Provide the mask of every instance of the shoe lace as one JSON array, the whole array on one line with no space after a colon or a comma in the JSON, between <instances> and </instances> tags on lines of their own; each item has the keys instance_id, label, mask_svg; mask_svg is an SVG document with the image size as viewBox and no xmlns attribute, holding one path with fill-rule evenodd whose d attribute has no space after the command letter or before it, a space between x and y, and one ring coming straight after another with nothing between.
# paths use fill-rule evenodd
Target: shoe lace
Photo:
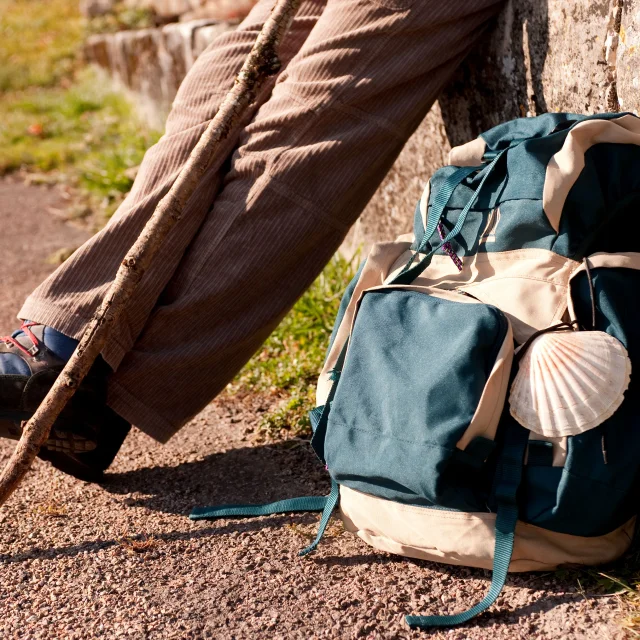
<instances>
[{"instance_id":1,"label":"shoe lace","mask_svg":"<svg viewBox=\"0 0 640 640\"><path fill-rule=\"evenodd\" d=\"M35 357L39 352L41 347L41 343L33 333L30 328L39 324L40 323L23 320L19 332L23 332L31 341L33 345L29 350L21 344L12 336L0 336L0 342L3 342L9 346L14 346L29 357Z\"/></svg>"}]
</instances>

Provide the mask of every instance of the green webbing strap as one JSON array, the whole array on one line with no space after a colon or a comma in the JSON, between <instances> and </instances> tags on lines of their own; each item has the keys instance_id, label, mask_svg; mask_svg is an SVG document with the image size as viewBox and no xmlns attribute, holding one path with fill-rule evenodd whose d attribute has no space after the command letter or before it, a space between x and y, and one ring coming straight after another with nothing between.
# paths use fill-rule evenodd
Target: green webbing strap
<instances>
[{"instance_id":1,"label":"green webbing strap","mask_svg":"<svg viewBox=\"0 0 640 640\"><path fill-rule=\"evenodd\" d=\"M326 503L320 521L316 537L312 543L306 548L299 552L298 556L305 556L314 550L315 550L324 534L327 526L332 514L338 503L339 499L339 486L332 477L331 482L331 489L330 493L325 499Z\"/></svg>"},{"instance_id":2,"label":"green webbing strap","mask_svg":"<svg viewBox=\"0 0 640 640\"><path fill-rule=\"evenodd\" d=\"M235 517L251 517L298 512L314 512L323 511L327 504L327 496L309 496L282 500L267 504L257 505L244 504L203 507L195 507L188 518L194 520L224 518Z\"/></svg>"},{"instance_id":3,"label":"green webbing strap","mask_svg":"<svg viewBox=\"0 0 640 640\"><path fill-rule=\"evenodd\" d=\"M251 517L299 512L323 512L320 521L317 534L313 542L298 554L304 556L315 550L323 536L332 514L338 503L339 497L339 486L332 477L330 494L324 497L310 496L287 499L267 504L257 505L226 505L206 507L197 507L193 509L189 517L193 520L225 518L234 517Z\"/></svg>"},{"instance_id":4,"label":"green webbing strap","mask_svg":"<svg viewBox=\"0 0 640 640\"><path fill-rule=\"evenodd\" d=\"M482 166L460 167L449 176L445 181L434 198L430 208L427 203L428 210L424 234L413 255L401 273L396 280L403 274L408 271L418 255L423 252L431 237L435 232L444 212L444 210L453 193L460 183L464 181L470 174L482 168ZM398 281L399 285L408 283ZM431 256L430 252L427 257Z\"/></svg>"},{"instance_id":5,"label":"green webbing strap","mask_svg":"<svg viewBox=\"0 0 640 640\"><path fill-rule=\"evenodd\" d=\"M511 419L507 424L504 447L501 453L495 490L497 503L493 572L490 590L482 601L467 611L458 614L441 616L406 616L406 622L411 628L418 629L459 625L470 620L487 609L494 603L504 587L512 554L515 530L518 514L516 495L521 480L524 454L528 439L528 431Z\"/></svg>"},{"instance_id":6,"label":"green webbing strap","mask_svg":"<svg viewBox=\"0 0 640 640\"><path fill-rule=\"evenodd\" d=\"M322 511L322 515L315 540L297 555L305 556L317 547L326 529L332 514L338 503L340 496L340 488L337 482L331 477L331 493L327 496L306 496L302 498L291 498L267 504L229 504L216 507L195 507L188 517L192 520L214 520L218 518L249 518L257 516L269 516L282 513L292 513L300 511Z\"/></svg>"},{"instance_id":7,"label":"green webbing strap","mask_svg":"<svg viewBox=\"0 0 640 640\"><path fill-rule=\"evenodd\" d=\"M552 442L530 440L528 444L528 453L527 466L540 466L549 467L553 466L553 446Z\"/></svg>"},{"instance_id":8,"label":"green webbing strap","mask_svg":"<svg viewBox=\"0 0 640 640\"><path fill-rule=\"evenodd\" d=\"M412 267L414 261L426 244L435 230L447 203L456 187L473 171L479 170L483 166L473 167L462 167L448 177L435 198L429 216L427 228L418 248L400 274L390 284L411 284L429 265L431 256L437 252L440 248L459 234L465 222L471 208L476 202L482 188L497 163L506 150L502 150L486 167L484 174L477 188L461 212L456 223L450 232L434 247L427 253L420 263ZM437 201L438 208L434 207ZM433 226L433 230L429 231Z\"/></svg>"},{"instance_id":9,"label":"green webbing strap","mask_svg":"<svg viewBox=\"0 0 640 640\"><path fill-rule=\"evenodd\" d=\"M331 516L339 501L339 486L332 477L330 494L324 497L310 496L287 499L267 504L257 505L225 505L194 508L189 517L194 520L236 517L252 517L297 512L303 512L322 511L317 534L313 542L298 554L304 556L315 550L323 536ZM317 422L312 443L319 456L323 459L324 449L324 438L328 414L345 359L348 346L348 339L343 346L337 359L336 364L331 373L332 385L326 404L322 407L317 407L313 419Z\"/></svg>"},{"instance_id":10,"label":"green webbing strap","mask_svg":"<svg viewBox=\"0 0 640 640\"><path fill-rule=\"evenodd\" d=\"M418 253L424 249L431 237L435 232L443 214L444 210L456 187L467 177L472 173L482 168L482 166L471 166L459 168L447 178L435 197L432 203L431 208L427 217L427 223L423 237L417 248Z\"/></svg>"}]
</instances>

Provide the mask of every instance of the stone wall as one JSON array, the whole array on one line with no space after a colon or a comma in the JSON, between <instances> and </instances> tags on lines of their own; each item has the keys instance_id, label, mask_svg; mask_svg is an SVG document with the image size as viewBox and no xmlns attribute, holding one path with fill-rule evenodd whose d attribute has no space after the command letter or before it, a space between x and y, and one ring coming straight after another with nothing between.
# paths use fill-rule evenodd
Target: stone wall
<instances>
[{"instance_id":1,"label":"stone wall","mask_svg":"<svg viewBox=\"0 0 640 640\"><path fill-rule=\"evenodd\" d=\"M79 0L81 13L89 18L105 15L116 10L120 7L147 10L158 16L159 22L182 21L187 21L195 19L216 19L220 20L241 19L246 16L257 0Z\"/></svg>"},{"instance_id":2,"label":"stone wall","mask_svg":"<svg viewBox=\"0 0 640 640\"><path fill-rule=\"evenodd\" d=\"M626 0L623 8L621 0L509 0L490 34L478 45L452 79L437 103L413 135L375 196L350 233L345 247L349 249L410 230L413 212L423 186L435 169L445 164L450 148L474 138L482 132L506 120L543 113L564 111L584 113L625 110L636 112L640 106L640 0Z\"/></svg>"},{"instance_id":3,"label":"stone wall","mask_svg":"<svg viewBox=\"0 0 640 640\"><path fill-rule=\"evenodd\" d=\"M123 0L128 6L143 9L149 9L162 18L167 19L179 19L185 21L202 18L216 19L220 20L239 19L247 15L257 0Z\"/></svg>"},{"instance_id":4,"label":"stone wall","mask_svg":"<svg viewBox=\"0 0 640 640\"><path fill-rule=\"evenodd\" d=\"M435 169L445 163L449 148L475 137L481 132L505 120L552 111L568 111L588 113L623 110L636 111L640 104L640 0L608 0L509 0L495 24L456 73L438 101L409 141L392 169L347 239L345 250L380 239L390 238L409 229L414 207L424 184ZM92 37L87 44L87 55L134 92L145 112L160 121L170 104L180 80L200 51L219 33L232 25L205 20L168 25L164 28ZM200 0L174 0L186 3Z\"/></svg>"},{"instance_id":5,"label":"stone wall","mask_svg":"<svg viewBox=\"0 0 640 640\"><path fill-rule=\"evenodd\" d=\"M197 57L218 34L235 27L233 23L207 20L172 23L160 28L121 31L116 33L90 36L85 45L86 58L108 72L113 79L124 89L129 92L143 118L153 127L161 129L180 83Z\"/></svg>"}]
</instances>

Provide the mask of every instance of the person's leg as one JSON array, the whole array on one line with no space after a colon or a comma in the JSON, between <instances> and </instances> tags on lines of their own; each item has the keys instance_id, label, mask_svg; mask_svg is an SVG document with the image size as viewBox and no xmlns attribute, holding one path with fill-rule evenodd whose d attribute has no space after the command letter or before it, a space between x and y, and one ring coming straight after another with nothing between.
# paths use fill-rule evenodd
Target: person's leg
<instances>
[{"instance_id":1,"label":"person's leg","mask_svg":"<svg viewBox=\"0 0 640 640\"><path fill-rule=\"evenodd\" d=\"M269 100L262 106L243 133L217 199L139 337L110 381L109 405L153 437L164 442L230 381L331 257L392 164L403 145L430 108L440 89L501 5L494 0L331 0L302 48L279 79Z\"/></svg>"},{"instance_id":2,"label":"person's leg","mask_svg":"<svg viewBox=\"0 0 640 640\"><path fill-rule=\"evenodd\" d=\"M221 35L199 57L182 84L173 104L162 139L146 153L131 192L106 227L80 248L29 296L18 315L51 327L72 338L79 338L114 277L120 262L160 200L167 192L233 82L273 5L273 0L260 0L238 29ZM218 190L228 157L237 143L237 138L226 141L226 152L218 155L203 177L188 204L183 216L140 285L129 308L113 331L103 356L114 369L142 329L159 296L181 261L183 253L209 211ZM300 10L282 43L281 56L284 68L302 45L323 10L324 0L303 0ZM264 89L256 102L256 108L271 92L274 79Z\"/></svg>"},{"instance_id":3,"label":"person's leg","mask_svg":"<svg viewBox=\"0 0 640 640\"><path fill-rule=\"evenodd\" d=\"M0 437L19 438L23 423L38 406L75 346L76 342L115 274L119 263L162 196L167 192L220 102L231 86L271 9L273 0L261 0L238 30L222 35L201 55L180 89L167 123L166 134L146 155L131 193L106 228L81 248L29 297L19 315L31 319L12 335L0 338ZM111 370L100 360L55 424L40 455L68 473L87 479L98 479L114 457L130 427L130 423L106 406L106 379ZM103 355L113 369L137 336L165 286L177 267L186 248L210 209L237 138L227 142L226 149L204 175L181 220L142 283L128 311L117 327ZM303 0L300 10L282 44L281 57L284 68L305 40L323 8L325 0ZM256 101L256 107L271 93L273 78Z\"/></svg>"}]
</instances>

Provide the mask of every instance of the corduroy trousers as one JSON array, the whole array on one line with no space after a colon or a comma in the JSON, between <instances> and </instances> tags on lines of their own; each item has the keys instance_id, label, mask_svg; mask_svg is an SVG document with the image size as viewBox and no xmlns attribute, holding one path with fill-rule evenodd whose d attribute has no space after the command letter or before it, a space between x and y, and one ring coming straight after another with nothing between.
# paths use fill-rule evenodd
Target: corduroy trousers
<instances>
[{"instance_id":1,"label":"corduroy trousers","mask_svg":"<svg viewBox=\"0 0 640 640\"><path fill-rule=\"evenodd\" d=\"M109 404L116 412L160 442L168 439L222 390L257 349L332 256L390 168L404 144L431 107L443 85L500 8L501 0L304 0L282 47L282 69L264 90L238 137L228 141L226 152L209 167L175 230L141 283L132 304L114 330L102 356L114 370L109 386ZM166 194L238 72L274 2L261 0L237 30L220 35L196 61L177 94L162 139L147 152L131 192L107 226L78 250L29 296L18 315L53 327L78 339L114 276L121 260L161 198Z\"/></svg>"}]
</instances>

